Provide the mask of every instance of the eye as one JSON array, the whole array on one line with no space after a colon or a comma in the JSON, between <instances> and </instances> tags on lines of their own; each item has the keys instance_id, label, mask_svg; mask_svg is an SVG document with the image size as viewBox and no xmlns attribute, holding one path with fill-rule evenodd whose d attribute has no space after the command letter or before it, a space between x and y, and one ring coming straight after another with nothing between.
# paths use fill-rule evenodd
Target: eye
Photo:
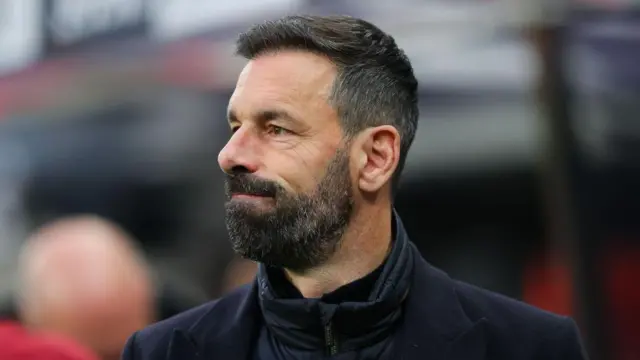
<instances>
[{"instance_id":1,"label":"eye","mask_svg":"<svg viewBox=\"0 0 640 360\"><path fill-rule=\"evenodd\" d=\"M238 131L240 127L236 125L230 127L231 134L233 134L237 131Z\"/></svg>"},{"instance_id":2,"label":"eye","mask_svg":"<svg viewBox=\"0 0 640 360\"><path fill-rule=\"evenodd\" d=\"M288 130L279 126L273 125L269 125L268 130L268 134L273 135L279 136L280 135L290 134L291 132Z\"/></svg>"}]
</instances>

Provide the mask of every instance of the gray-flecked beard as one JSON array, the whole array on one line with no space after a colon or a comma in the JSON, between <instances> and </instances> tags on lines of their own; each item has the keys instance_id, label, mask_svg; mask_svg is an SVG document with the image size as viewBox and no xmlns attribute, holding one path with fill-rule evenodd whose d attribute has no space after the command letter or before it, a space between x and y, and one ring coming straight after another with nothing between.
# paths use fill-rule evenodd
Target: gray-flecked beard
<instances>
[{"instance_id":1,"label":"gray-flecked beard","mask_svg":"<svg viewBox=\"0 0 640 360\"><path fill-rule=\"evenodd\" d=\"M353 195L349 170L349 159L346 151L341 149L337 151L327 168L326 174L312 193L292 193L273 181L265 180L245 172L229 175L226 181L226 189L228 200L225 205L226 215L226 224L234 251L245 258L272 266L285 268L293 271L300 272L316 267L326 262L336 251L353 214ZM231 193L242 193L272 197L273 205L269 208L231 199Z\"/></svg>"}]
</instances>

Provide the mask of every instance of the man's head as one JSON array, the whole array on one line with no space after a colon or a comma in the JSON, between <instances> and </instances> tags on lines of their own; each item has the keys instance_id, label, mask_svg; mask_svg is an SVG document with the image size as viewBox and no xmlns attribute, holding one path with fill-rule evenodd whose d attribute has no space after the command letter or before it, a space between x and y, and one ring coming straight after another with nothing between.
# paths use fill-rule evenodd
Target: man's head
<instances>
[{"instance_id":1,"label":"man's head","mask_svg":"<svg viewBox=\"0 0 640 360\"><path fill-rule=\"evenodd\" d=\"M239 78L229 105L228 119L233 134L218 158L221 167L227 174L227 224L235 251L248 258L292 270L302 271L325 263L336 250L354 214L373 206L391 206L392 197L417 127L417 83L408 59L392 38L370 23L350 17L314 17L292 16L258 25L240 35L236 52L249 60Z\"/></svg>"},{"instance_id":2,"label":"man's head","mask_svg":"<svg viewBox=\"0 0 640 360\"><path fill-rule=\"evenodd\" d=\"M82 216L56 221L41 228L26 242L20 257L20 279L18 295L18 306L21 319L30 328L39 331L57 333L72 338L93 350L104 359L118 359L125 342L132 333L153 321L153 299L154 293L151 275L143 259L126 233L115 225L96 217Z\"/></svg>"}]
</instances>

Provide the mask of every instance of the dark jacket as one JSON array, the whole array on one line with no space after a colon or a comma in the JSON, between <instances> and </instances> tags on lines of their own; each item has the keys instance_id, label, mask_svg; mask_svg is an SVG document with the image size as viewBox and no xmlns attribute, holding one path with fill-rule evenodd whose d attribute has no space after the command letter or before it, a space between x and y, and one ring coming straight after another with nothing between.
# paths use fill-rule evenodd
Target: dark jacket
<instances>
[{"instance_id":1,"label":"dark jacket","mask_svg":"<svg viewBox=\"0 0 640 360\"><path fill-rule=\"evenodd\" d=\"M391 334L386 334L386 338L393 338L392 358L410 360L418 359L433 360L455 359L476 360L577 360L586 359L575 323L571 319L548 313L525 304L452 279L443 272L429 265L408 240L399 220L394 247L374 292L380 292L363 307L374 306L380 299L384 304L395 303L402 309L400 317L387 306L380 305L373 312L384 311L396 325ZM248 360L261 357L256 351L265 328L264 304L269 288L264 276L258 276L254 283L240 288L224 297L154 325L130 336L123 354L123 360L188 360L193 359L212 360L221 359ZM364 316L361 321L349 321L364 330L371 325ZM284 329L282 338L301 339L300 334ZM406 279L408 292L392 290L404 288L397 282ZM405 249L404 255L393 259L395 254L401 253L399 246ZM289 324L291 330L299 327L295 324Z\"/></svg>"},{"instance_id":2,"label":"dark jacket","mask_svg":"<svg viewBox=\"0 0 640 360\"><path fill-rule=\"evenodd\" d=\"M374 359L379 360L396 359L396 348L402 345L403 333L398 330L402 322L405 302L411 287L415 257L419 255L409 240L398 216L394 215L392 224L394 229L392 247L385 261L376 269L362 278L345 285L317 299L306 299L289 281L281 268L267 267L261 263L257 277L259 290L258 300L262 314L257 339L254 343L252 360L314 360L330 358L338 360L353 360Z\"/></svg>"}]
</instances>

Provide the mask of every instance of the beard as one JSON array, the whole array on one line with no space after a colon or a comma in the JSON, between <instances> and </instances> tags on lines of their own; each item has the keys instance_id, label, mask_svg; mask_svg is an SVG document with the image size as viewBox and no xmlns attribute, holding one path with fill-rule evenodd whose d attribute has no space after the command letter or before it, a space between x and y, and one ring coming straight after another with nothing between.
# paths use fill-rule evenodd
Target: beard
<instances>
[{"instance_id":1,"label":"beard","mask_svg":"<svg viewBox=\"0 0 640 360\"><path fill-rule=\"evenodd\" d=\"M345 150L340 148L328 165L325 175L313 191L306 193L293 193L275 182L259 178L246 172L227 175L225 187L228 200L225 205L226 215L226 224L233 249L236 253L245 258L272 266L285 268L297 272L302 272L325 263L336 251L340 244L343 235L351 219L353 211L353 194L349 169L349 159ZM233 200L230 195L234 193L239 193L265 197L269 205Z\"/></svg>"}]
</instances>

